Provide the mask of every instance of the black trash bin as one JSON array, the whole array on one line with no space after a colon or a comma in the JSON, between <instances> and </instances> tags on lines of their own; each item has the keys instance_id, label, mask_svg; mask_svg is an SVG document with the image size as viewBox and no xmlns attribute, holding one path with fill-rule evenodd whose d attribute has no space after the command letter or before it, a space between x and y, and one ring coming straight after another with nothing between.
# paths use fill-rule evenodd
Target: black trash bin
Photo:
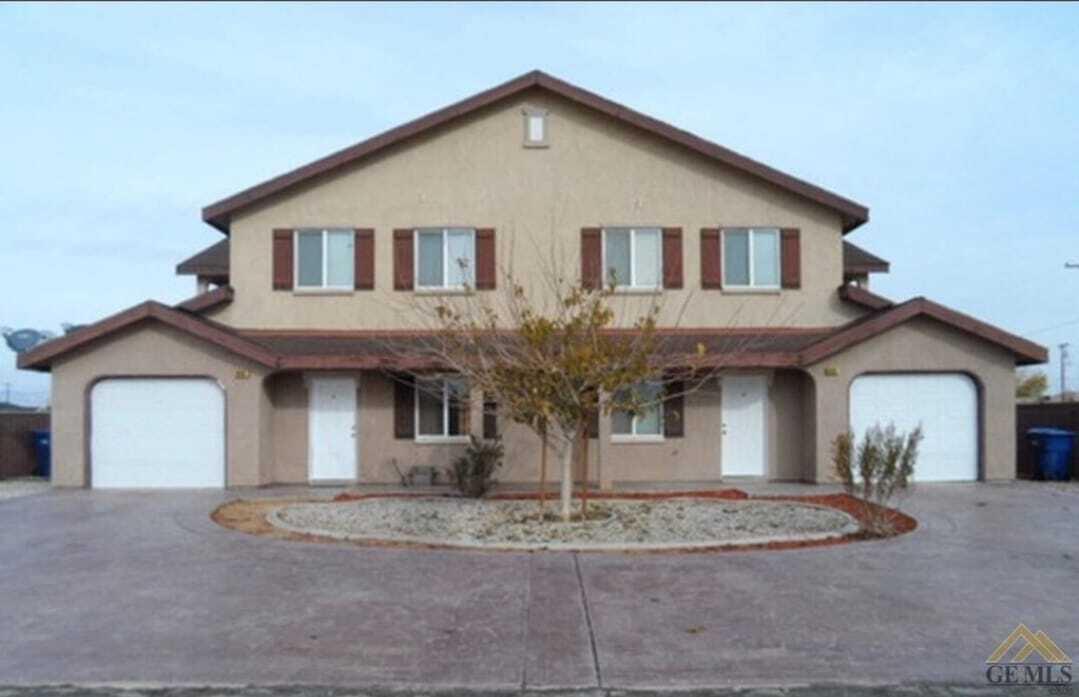
<instances>
[{"instance_id":1,"label":"black trash bin","mask_svg":"<svg viewBox=\"0 0 1079 697\"><path fill-rule=\"evenodd\" d=\"M51 478L51 432L47 429L35 429L31 433L36 462L36 469L35 474L40 477Z\"/></svg>"}]
</instances>

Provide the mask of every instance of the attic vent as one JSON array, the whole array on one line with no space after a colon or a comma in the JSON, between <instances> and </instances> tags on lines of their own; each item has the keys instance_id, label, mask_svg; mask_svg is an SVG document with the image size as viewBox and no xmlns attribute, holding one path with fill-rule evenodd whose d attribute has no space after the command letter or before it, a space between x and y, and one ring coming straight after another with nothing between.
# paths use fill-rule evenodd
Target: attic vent
<instances>
[{"instance_id":1,"label":"attic vent","mask_svg":"<svg viewBox=\"0 0 1079 697\"><path fill-rule=\"evenodd\" d=\"M542 109L526 106L523 110L524 122L524 148L541 148L548 147L548 112Z\"/></svg>"}]
</instances>

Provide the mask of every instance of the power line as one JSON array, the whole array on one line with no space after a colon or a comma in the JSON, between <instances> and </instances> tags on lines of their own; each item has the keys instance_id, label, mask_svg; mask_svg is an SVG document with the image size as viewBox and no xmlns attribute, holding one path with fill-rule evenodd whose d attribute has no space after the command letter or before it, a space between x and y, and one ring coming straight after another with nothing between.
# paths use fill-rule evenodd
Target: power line
<instances>
[{"instance_id":1,"label":"power line","mask_svg":"<svg viewBox=\"0 0 1079 697\"><path fill-rule=\"evenodd\" d=\"M1079 324L1079 318L1075 318L1058 324L1031 331L1024 332L1025 335L1030 335L1042 333L1056 329Z\"/></svg>"}]
</instances>

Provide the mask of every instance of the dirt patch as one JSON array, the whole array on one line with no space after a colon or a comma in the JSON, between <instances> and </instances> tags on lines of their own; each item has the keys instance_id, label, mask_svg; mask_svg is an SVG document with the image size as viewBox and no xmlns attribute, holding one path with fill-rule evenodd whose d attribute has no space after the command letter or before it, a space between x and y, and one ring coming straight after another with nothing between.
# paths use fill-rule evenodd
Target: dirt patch
<instances>
[{"instance_id":1,"label":"dirt patch","mask_svg":"<svg viewBox=\"0 0 1079 697\"><path fill-rule=\"evenodd\" d=\"M326 503L326 499L310 498L281 498L275 499L236 500L222 505L211 514L211 519L221 526L246 533L276 539L310 542L345 544L368 547L438 549L455 549L451 546L382 540L345 540L290 531L275 526L266 518L271 511L292 503ZM783 550L830 546L880 538L858 532L838 537L823 539L786 541L747 545L722 545L677 549L622 550L614 552L598 549L594 553L640 554L738 552L769 550ZM675 498L695 498L729 500L744 500L752 498L740 489L721 489L709 491L645 492L597 492L589 498L604 499L610 498L656 500ZM834 508L849 514L861 523L865 518L864 502L843 493L818 495L757 496L753 499L804 503ZM355 501L373 498L430 498L431 495L383 493L361 494L346 492L334 497L333 501ZM898 536L914 530L918 525L915 519L897 510L887 509ZM531 500L540 498L534 493L496 495L490 498L508 500ZM467 551L498 553L512 550L474 548Z\"/></svg>"}]
</instances>

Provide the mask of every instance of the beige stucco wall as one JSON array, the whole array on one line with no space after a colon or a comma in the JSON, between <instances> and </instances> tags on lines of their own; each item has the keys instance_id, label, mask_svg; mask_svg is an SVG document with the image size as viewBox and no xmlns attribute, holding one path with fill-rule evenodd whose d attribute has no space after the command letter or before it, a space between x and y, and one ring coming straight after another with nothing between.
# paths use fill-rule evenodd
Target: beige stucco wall
<instances>
[{"instance_id":1,"label":"beige stucco wall","mask_svg":"<svg viewBox=\"0 0 1079 697\"><path fill-rule=\"evenodd\" d=\"M610 434L610 418L601 418L600 438L590 441L590 480L597 483L660 481L719 481L722 476L720 432L722 417L721 389L712 382L686 397L685 436L656 442L614 442ZM463 445L418 443L411 439L395 439L393 425L393 384L391 378L376 372L356 373L359 411L357 416L358 480L367 483L395 483L399 480L392 461L404 472L414 465L445 467L465 449ZM803 391L810 383L800 371L777 371L770 375L767 417L767 478L790 480L811 478L802 444ZM289 373L271 376L268 389L273 407L273 450L271 476L274 483L302 483L307 481L307 388L301 373ZM527 428L500 420L506 454L504 467L497 476L506 483L533 483L539 480L540 447L538 438ZM552 484L560 480L557 458L553 451L549 454L548 477ZM482 431L478 402L471 420L477 435Z\"/></svg>"},{"instance_id":2,"label":"beige stucco wall","mask_svg":"<svg viewBox=\"0 0 1079 697\"><path fill-rule=\"evenodd\" d=\"M269 399L262 386L264 371L260 366L160 324L144 323L85 348L56 362L52 369L52 413L53 483L57 486L77 487L89 485L92 464L89 460L88 429L92 415L88 413L90 391L94 383L102 378L130 376L198 376L215 379L225 391L227 439L226 444L226 481L229 486L261 485L271 480L271 472L262 464L269 459L271 409Z\"/></svg>"},{"instance_id":3,"label":"beige stucco wall","mask_svg":"<svg viewBox=\"0 0 1079 697\"><path fill-rule=\"evenodd\" d=\"M512 263L519 278L536 293L540 267L551 261L575 279L579 271L579 233L582 226L625 225L682 226L685 290L666 292L667 323L689 298L680 325L693 327L739 325L835 325L859 314L856 308L837 299L835 290L842 280L840 220L834 212L640 131L627 127L545 92L533 91L476 113L455 124L393 148L346 171L237 214L231 225L231 283L236 291L234 302L215 314L215 319L243 328L375 329L416 326L410 312L414 293L392 290L392 229L405 227L451 225L495 227L499 266ZM297 295L271 289L271 230L311 226L374 227L376 244L376 290L328 296ZM699 229L721 225L795 226L802 230L802 289L759 296L700 289ZM527 103L549 109L550 148L523 149L521 108ZM615 304L633 307L642 307L642 300L619 298Z\"/></svg>"},{"instance_id":4,"label":"beige stucco wall","mask_svg":"<svg viewBox=\"0 0 1079 697\"><path fill-rule=\"evenodd\" d=\"M849 388L854 379L864 373L895 371L960 372L970 375L980 387L982 420L980 451L983 479L1011 479L1015 477L1016 465L1014 375L1014 357L1006 351L928 318L919 318L901 325L810 367L808 371L814 381L813 402L816 415L815 441L806 452L814 458L811 467L819 481L831 481L831 445L835 437L849 428ZM827 368L834 368L837 374L833 377L825 374Z\"/></svg>"}]
</instances>

